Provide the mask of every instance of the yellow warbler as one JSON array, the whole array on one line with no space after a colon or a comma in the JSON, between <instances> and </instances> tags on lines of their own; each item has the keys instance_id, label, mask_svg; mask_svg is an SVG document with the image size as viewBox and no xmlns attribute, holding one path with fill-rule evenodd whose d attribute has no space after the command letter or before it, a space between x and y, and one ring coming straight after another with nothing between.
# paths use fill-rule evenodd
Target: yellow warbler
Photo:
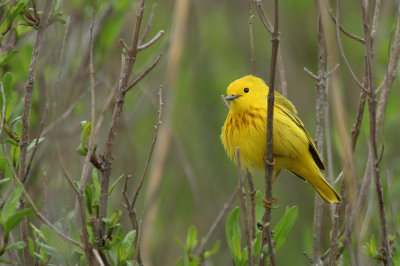
<instances>
[{"instance_id":1,"label":"yellow warbler","mask_svg":"<svg viewBox=\"0 0 400 266\"><path fill-rule=\"evenodd\" d=\"M227 89L227 95L225 99L231 101L230 109L223 127L221 136L222 142L229 156L237 162L236 153L236 147L240 147L242 162L248 169L264 167L264 157L266 150L267 96L269 89L263 80L251 75L247 75L231 83ZM321 172L325 167L320 157L314 142L305 128L304 125L297 115L297 111L291 102L280 94L275 91L275 97L273 127L273 155L275 164L274 169L277 175L283 169L287 169L305 181L311 184L315 191L328 203L337 202L341 202L340 196L337 193L328 183Z\"/></svg>"}]
</instances>

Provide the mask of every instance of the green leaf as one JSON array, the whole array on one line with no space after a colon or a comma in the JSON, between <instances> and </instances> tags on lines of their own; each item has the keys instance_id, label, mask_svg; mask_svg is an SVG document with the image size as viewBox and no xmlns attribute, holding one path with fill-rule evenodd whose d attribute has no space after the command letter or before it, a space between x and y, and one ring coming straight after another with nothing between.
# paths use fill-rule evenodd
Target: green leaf
<instances>
[{"instance_id":1,"label":"green leaf","mask_svg":"<svg viewBox=\"0 0 400 266\"><path fill-rule=\"evenodd\" d=\"M16 141L12 139L6 139L5 141L6 143L12 145L10 146L20 147L21 145L21 143Z\"/></svg>"},{"instance_id":2,"label":"green leaf","mask_svg":"<svg viewBox=\"0 0 400 266\"><path fill-rule=\"evenodd\" d=\"M18 184L13 190L11 195L9 199L6 202L2 210L2 213L5 220L6 220L16 211L19 206L19 200L21 196L23 190L23 186L22 184Z\"/></svg>"},{"instance_id":3,"label":"green leaf","mask_svg":"<svg viewBox=\"0 0 400 266\"><path fill-rule=\"evenodd\" d=\"M82 146L82 144L81 144L76 148L78 149L76 149L79 154L83 156L86 156L87 155L87 151L84 150Z\"/></svg>"},{"instance_id":4,"label":"green leaf","mask_svg":"<svg viewBox=\"0 0 400 266\"><path fill-rule=\"evenodd\" d=\"M259 191L257 191L256 194L256 221L261 222L264 214L264 207L262 201L263 194Z\"/></svg>"},{"instance_id":5,"label":"green leaf","mask_svg":"<svg viewBox=\"0 0 400 266\"><path fill-rule=\"evenodd\" d=\"M373 233L369 242L369 243L367 242L365 246L364 244L364 248L366 252L369 257L374 258L377 253L376 247L376 243L375 238Z\"/></svg>"},{"instance_id":6,"label":"green leaf","mask_svg":"<svg viewBox=\"0 0 400 266\"><path fill-rule=\"evenodd\" d=\"M47 138L44 137L42 137L38 139L35 139L31 142L27 148L27 151L28 153L33 150L33 148Z\"/></svg>"},{"instance_id":7,"label":"green leaf","mask_svg":"<svg viewBox=\"0 0 400 266\"><path fill-rule=\"evenodd\" d=\"M174 238L175 240L179 246L183 249L185 249L185 247L181 240L179 238L175 237Z\"/></svg>"},{"instance_id":8,"label":"green leaf","mask_svg":"<svg viewBox=\"0 0 400 266\"><path fill-rule=\"evenodd\" d=\"M4 233L7 234L14 228L19 225L21 221L23 218L31 213L31 210L29 209L25 209L15 213L12 215L7 219L6 220L4 228Z\"/></svg>"},{"instance_id":9,"label":"green leaf","mask_svg":"<svg viewBox=\"0 0 400 266\"><path fill-rule=\"evenodd\" d=\"M226 225L226 234L228 245L230 249L235 265L239 265L242 260L241 243L240 244L241 238L241 233L239 225L238 217L240 209L237 205L232 211L227 220Z\"/></svg>"},{"instance_id":10,"label":"green leaf","mask_svg":"<svg viewBox=\"0 0 400 266\"><path fill-rule=\"evenodd\" d=\"M93 189L92 185L86 184L85 189L85 201L86 207L89 213L92 213L93 194Z\"/></svg>"},{"instance_id":11,"label":"green leaf","mask_svg":"<svg viewBox=\"0 0 400 266\"><path fill-rule=\"evenodd\" d=\"M252 242L253 257L257 258L259 255L261 251L261 245L262 235L262 231L258 231L256 237Z\"/></svg>"},{"instance_id":12,"label":"green leaf","mask_svg":"<svg viewBox=\"0 0 400 266\"><path fill-rule=\"evenodd\" d=\"M220 245L220 241L219 240L217 241L216 242L211 250L207 251L204 252L204 258L206 259L213 255L214 254L219 250Z\"/></svg>"},{"instance_id":13,"label":"green leaf","mask_svg":"<svg viewBox=\"0 0 400 266\"><path fill-rule=\"evenodd\" d=\"M122 249L122 253L124 254L120 254L120 259L125 260L130 257L133 256L135 247L134 244L134 240L136 236L136 230L131 230L131 231L127 233L123 241L122 242L120 249Z\"/></svg>"},{"instance_id":14,"label":"green leaf","mask_svg":"<svg viewBox=\"0 0 400 266\"><path fill-rule=\"evenodd\" d=\"M25 5L25 3L23 2L19 2L16 6L11 9L9 15L8 14L7 19L8 25L11 25L14 20L21 12Z\"/></svg>"},{"instance_id":15,"label":"green leaf","mask_svg":"<svg viewBox=\"0 0 400 266\"><path fill-rule=\"evenodd\" d=\"M97 169L93 168L92 171L92 177L93 183L95 190L96 194L95 195L95 200L96 198L97 202L99 202L100 192L100 185L98 175Z\"/></svg>"},{"instance_id":16,"label":"green leaf","mask_svg":"<svg viewBox=\"0 0 400 266\"><path fill-rule=\"evenodd\" d=\"M81 143L84 150L86 151L88 150L89 142L91 131L91 121L82 121L81 124L82 131L81 132Z\"/></svg>"},{"instance_id":17,"label":"green leaf","mask_svg":"<svg viewBox=\"0 0 400 266\"><path fill-rule=\"evenodd\" d=\"M35 246L34 242L31 237L28 237L28 245L31 256L34 256L35 250Z\"/></svg>"},{"instance_id":18,"label":"green leaf","mask_svg":"<svg viewBox=\"0 0 400 266\"><path fill-rule=\"evenodd\" d=\"M109 230L113 229L118 226L119 226L119 222L118 224L119 219L122 214L122 213L119 209L118 211L114 211L110 216L102 219L103 222L105 222L108 229Z\"/></svg>"},{"instance_id":19,"label":"green leaf","mask_svg":"<svg viewBox=\"0 0 400 266\"><path fill-rule=\"evenodd\" d=\"M10 179L11 181L11 178L5 178L1 180L0 181L0 185L7 183Z\"/></svg>"},{"instance_id":20,"label":"green leaf","mask_svg":"<svg viewBox=\"0 0 400 266\"><path fill-rule=\"evenodd\" d=\"M30 223L30 225L34 232L35 237L37 238L41 238L42 240L47 241L47 238L43 232L34 225L35 224Z\"/></svg>"},{"instance_id":21,"label":"green leaf","mask_svg":"<svg viewBox=\"0 0 400 266\"><path fill-rule=\"evenodd\" d=\"M125 175L126 174L123 174L119 176L116 180L111 186L108 192L108 195L112 195L111 194L117 184Z\"/></svg>"},{"instance_id":22,"label":"green leaf","mask_svg":"<svg viewBox=\"0 0 400 266\"><path fill-rule=\"evenodd\" d=\"M275 248L277 251L279 247L285 242L293 227L298 215L298 210L296 206L292 206L294 207L286 208L284 216L282 218L276 226L275 225L273 238L275 242Z\"/></svg>"},{"instance_id":23,"label":"green leaf","mask_svg":"<svg viewBox=\"0 0 400 266\"><path fill-rule=\"evenodd\" d=\"M3 85L3 87L5 94L7 101L10 94L11 94L12 88L13 74L9 72L8 72L4 74L1 81ZM3 56L5 54L4 52ZM1 62L0 64L1 67ZM1 58L0 60L1 61Z\"/></svg>"},{"instance_id":24,"label":"green leaf","mask_svg":"<svg viewBox=\"0 0 400 266\"><path fill-rule=\"evenodd\" d=\"M24 241L18 241L12 244L7 246L6 249L7 250L15 249L17 250L25 248L26 245Z\"/></svg>"},{"instance_id":25,"label":"green leaf","mask_svg":"<svg viewBox=\"0 0 400 266\"><path fill-rule=\"evenodd\" d=\"M197 244L197 231L195 227L194 226L190 226L188 230L188 233L186 241L186 245L188 249L189 253L193 251Z\"/></svg>"},{"instance_id":26,"label":"green leaf","mask_svg":"<svg viewBox=\"0 0 400 266\"><path fill-rule=\"evenodd\" d=\"M2 263L9 264L13 264L13 265L15 264L10 261L3 259L0 258L0 262Z\"/></svg>"},{"instance_id":27,"label":"green leaf","mask_svg":"<svg viewBox=\"0 0 400 266\"><path fill-rule=\"evenodd\" d=\"M55 248L47 245L38 241L36 241L36 242L46 254L51 256L55 258L59 264L60 263L62 265L68 265L67 261L66 260L62 254Z\"/></svg>"},{"instance_id":28,"label":"green leaf","mask_svg":"<svg viewBox=\"0 0 400 266\"><path fill-rule=\"evenodd\" d=\"M0 67L5 65L6 64L19 52L17 51L12 51L8 53L4 52L0 55Z\"/></svg>"}]
</instances>

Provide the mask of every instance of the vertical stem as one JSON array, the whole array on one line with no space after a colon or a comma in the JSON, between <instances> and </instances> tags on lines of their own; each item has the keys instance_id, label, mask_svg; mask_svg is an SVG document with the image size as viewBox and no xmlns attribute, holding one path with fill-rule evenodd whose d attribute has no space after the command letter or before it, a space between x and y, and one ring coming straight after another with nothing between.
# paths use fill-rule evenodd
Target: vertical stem
<instances>
[{"instance_id":1,"label":"vertical stem","mask_svg":"<svg viewBox=\"0 0 400 266\"><path fill-rule=\"evenodd\" d=\"M318 71L316 87L316 144L317 148L322 158L323 154L323 130L324 110L326 81L325 66L326 68L325 49L325 43L323 34L323 28L321 18L320 10L318 7ZM312 257L312 261L313 265L320 265L321 259L320 251L321 247L321 235L322 221L323 203L321 199L318 195L315 195L314 204L314 212L313 235Z\"/></svg>"},{"instance_id":2,"label":"vertical stem","mask_svg":"<svg viewBox=\"0 0 400 266\"><path fill-rule=\"evenodd\" d=\"M266 153L264 158L265 168L265 181L266 199L268 202L272 202L272 175L274 166L273 159L273 121L274 99L275 74L279 41L279 33L278 29L279 25L279 12L278 0L275 0L275 5L274 28L272 34L272 47L270 67L270 86L267 99L268 103L267 108L267 132ZM271 214L271 208L266 207L263 219L263 228L262 247L266 244L268 244L269 258L272 266L276 266L274 248L272 244L272 240L270 224ZM261 257L259 265L264 265L266 259Z\"/></svg>"},{"instance_id":3,"label":"vertical stem","mask_svg":"<svg viewBox=\"0 0 400 266\"><path fill-rule=\"evenodd\" d=\"M239 183L239 195L242 213L244 221L245 227L246 242L248 253L248 259L249 265L254 265L254 260L251 243L250 232L250 227L249 220L246 203L246 197L242 180L242 170L240 156L240 148L238 147L236 148L237 162L238 175Z\"/></svg>"},{"instance_id":4,"label":"vertical stem","mask_svg":"<svg viewBox=\"0 0 400 266\"><path fill-rule=\"evenodd\" d=\"M250 43L251 61L251 71L252 75L255 75L255 58L254 43L253 32L253 28L252 21L254 16L251 11L251 1L253 0L249 0L248 11L249 9L249 19L248 23L249 27L249 37Z\"/></svg>"},{"instance_id":5,"label":"vertical stem","mask_svg":"<svg viewBox=\"0 0 400 266\"><path fill-rule=\"evenodd\" d=\"M41 48L42 44L43 36L44 32L48 25L48 18L50 10L51 4L51 0L47 0L45 5L44 10L40 18L40 24L29 68L27 81L25 85L24 99L24 103L22 119L22 129L20 153L19 159L18 178L22 185L25 181L26 165L26 160L27 150L29 138L29 123L30 113L32 98L32 94L34 87L34 82L36 67L38 61ZM28 244L28 224L27 219L28 218L24 217L20 225L21 235L21 239L26 243L26 247L23 250L23 255L24 265L32 265ZM24 208L24 202L21 198L20 210Z\"/></svg>"},{"instance_id":6,"label":"vertical stem","mask_svg":"<svg viewBox=\"0 0 400 266\"><path fill-rule=\"evenodd\" d=\"M374 82L374 76L372 63L373 53L372 41L367 8L364 1L360 1L362 11L363 25L366 49L366 58L365 58L367 69L367 74L366 79L368 83L367 87L369 90L368 101L370 120L370 138L372 157L372 162L374 166L374 174L378 203L381 237L381 241L384 265L392 265L392 258L387 229L386 225L385 210L383 198L383 191L381 181L377 144L376 106L377 103Z\"/></svg>"}]
</instances>

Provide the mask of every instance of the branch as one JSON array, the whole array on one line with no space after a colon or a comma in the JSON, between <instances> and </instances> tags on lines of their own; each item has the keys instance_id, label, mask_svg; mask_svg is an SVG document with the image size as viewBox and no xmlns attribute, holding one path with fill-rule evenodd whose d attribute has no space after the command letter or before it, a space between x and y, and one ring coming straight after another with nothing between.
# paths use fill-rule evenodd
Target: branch
<instances>
[{"instance_id":1,"label":"branch","mask_svg":"<svg viewBox=\"0 0 400 266\"><path fill-rule=\"evenodd\" d=\"M254 16L251 11L251 1L253 0L249 0L248 11L249 9L249 18L248 22L249 32L250 48L251 58L251 71L252 75L255 75L255 53L254 46L253 27L253 23L252 23Z\"/></svg>"},{"instance_id":2,"label":"branch","mask_svg":"<svg viewBox=\"0 0 400 266\"><path fill-rule=\"evenodd\" d=\"M143 50L149 47L162 37L163 33L164 35L164 30L160 30L150 41L144 44L139 46L137 49L139 51Z\"/></svg>"},{"instance_id":3,"label":"branch","mask_svg":"<svg viewBox=\"0 0 400 266\"><path fill-rule=\"evenodd\" d=\"M4 89L2 82L0 82L0 87L2 98L2 111L1 116L0 133L0 137L1 135L5 121L6 105L6 99Z\"/></svg>"},{"instance_id":4,"label":"branch","mask_svg":"<svg viewBox=\"0 0 400 266\"><path fill-rule=\"evenodd\" d=\"M331 9L327 0L324 0L324 4L325 4L328 11L328 13L334 23L337 24L340 30L341 31L346 35L355 40L363 44L365 44L365 40L364 39L349 32L341 25L340 24L337 20L337 19L333 13L332 9ZM379 1L381 0L377 0ZM337 15L338 17L338 14Z\"/></svg>"},{"instance_id":5,"label":"branch","mask_svg":"<svg viewBox=\"0 0 400 266\"><path fill-rule=\"evenodd\" d=\"M131 89L140 81L157 65L162 56L162 54L159 54L152 64L139 75L125 90L125 91L129 91Z\"/></svg>"},{"instance_id":6,"label":"branch","mask_svg":"<svg viewBox=\"0 0 400 266\"><path fill-rule=\"evenodd\" d=\"M224 105L229 112L230 108L230 107L226 100L225 101L225 96L223 95L221 95L221 98Z\"/></svg>"},{"instance_id":7,"label":"branch","mask_svg":"<svg viewBox=\"0 0 400 266\"><path fill-rule=\"evenodd\" d=\"M18 176L13 167L10 161L8 153L3 143L2 147L8 164L8 166L12 173L14 177L15 182L18 184L22 184L23 186L23 190L22 192L24 196L27 200L31 206L37 217L44 223L48 226L57 234L62 238L67 241L77 246L82 249L84 249L82 245L80 243L66 235L62 232L49 221L47 219L38 209L34 203L28 192L26 191L25 187L21 181L19 180Z\"/></svg>"},{"instance_id":8,"label":"branch","mask_svg":"<svg viewBox=\"0 0 400 266\"><path fill-rule=\"evenodd\" d=\"M242 177L242 171L240 153L240 148L236 147L237 168L238 174L239 185L240 189L239 190L239 194L241 209L245 226L246 243L248 252L248 257L249 265L254 265L254 260L251 242L250 233L251 229L250 228L249 219L247 211L246 202L246 198L245 191L243 186Z\"/></svg>"},{"instance_id":9,"label":"branch","mask_svg":"<svg viewBox=\"0 0 400 266\"><path fill-rule=\"evenodd\" d=\"M378 204L380 227L383 261L384 265L392 265L392 261L391 248L389 242L386 224L385 211L383 197L383 191L381 181L377 147L377 136L376 113L376 95L374 87L374 76L372 63L373 54L372 39L370 34L368 12L367 8L364 1L360 0L362 12L362 16L364 35L366 42L366 55L365 57L367 69L367 74L366 79L368 83L369 92L368 99L370 122L370 138L372 158L372 162L374 166L374 174Z\"/></svg>"},{"instance_id":10,"label":"branch","mask_svg":"<svg viewBox=\"0 0 400 266\"><path fill-rule=\"evenodd\" d=\"M322 160L323 154L323 128L325 97L326 79L326 75L325 71L326 65L324 31L321 19L321 12L319 7L318 9L318 73L316 81L316 145ZM321 262L321 243L322 221L323 203L321 199L318 195L315 195L314 202L313 234L312 261L313 265L319 265Z\"/></svg>"},{"instance_id":11,"label":"branch","mask_svg":"<svg viewBox=\"0 0 400 266\"><path fill-rule=\"evenodd\" d=\"M18 172L17 176L18 182L25 183L26 163L27 150L29 138L29 123L30 113L32 98L32 94L34 87L34 82L37 62L38 62L43 39L44 32L48 26L48 22L49 14L51 6L51 1L47 0L42 14L40 18L40 22L39 29L37 35L36 40L31 59L27 80L25 85L24 100L23 112L22 119L22 127L21 142L19 160L19 165ZM21 235L21 239L26 243L26 247L23 250L23 260L25 265L28 265L32 263L28 245L28 227L26 217L22 221L20 225ZM19 207L22 208L23 204Z\"/></svg>"},{"instance_id":12,"label":"branch","mask_svg":"<svg viewBox=\"0 0 400 266\"><path fill-rule=\"evenodd\" d=\"M264 158L265 170L265 183L266 199L268 202L272 202L272 175L274 166L273 159L273 122L274 100L275 75L277 56L279 44L279 34L278 27L279 25L278 0L275 0L274 28L272 35L272 47L270 67L270 87L268 95L267 118L266 154ZM271 230L270 227L271 211L271 207L266 207L263 219L262 248L267 244L268 246L270 262L272 266L276 266L274 248L272 242ZM260 256L259 265L264 265L266 258Z\"/></svg>"},{"instance_id":13,"label":"branch","mask_svg":"<svg viewBox=\"0 0 400 266\"><path fill-rule=\"evenodd\" d=\"M217 216L217 217L210 228L205 237L204 237L200 246L195 253L194 253L196 257L202 256L204 253L207 245L210 240L211 237L217 228L222 219L228 211L233 204L234 201L241 188L240 188L239 184L236 189L227 203L225 203L222 209ZM244 180L241 181L244 182Z\"/></svg>"},{"instance_id":14,"label":"branch","mask_svg":"<svg viewBox=\"0 0 400 266\"><path fill-rule=\"evenodd\" d=\"M164 104L162 100L162 87L160 87L159 94L159 104L158 117L156 123L156 125L154 125L154 131L153 140L151 146L145 166L144 171L142 175L141 180L137 189L134 195L134 197L131 203L132 207L135 207L136 201L138 197L140 191L143 185L145 177L147 173L148 167L150 163L155 145L157 140L158 132L161 122L163 107Z\"/></svg>"}]
</instances>

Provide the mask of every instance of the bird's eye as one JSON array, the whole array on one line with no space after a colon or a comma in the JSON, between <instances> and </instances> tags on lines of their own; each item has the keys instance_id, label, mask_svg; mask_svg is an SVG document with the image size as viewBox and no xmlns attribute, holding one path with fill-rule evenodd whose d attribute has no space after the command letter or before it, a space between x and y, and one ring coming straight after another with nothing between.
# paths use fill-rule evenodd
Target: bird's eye
<instances>
[{"instance_id":1,"label":"bird's eye","mask_svg":"<svg viewBox=\"0 0 400 266\"><path fill-rule=\"evenodd\" d=\"M244 88L244 92L247 93L249 92L249 88Z\"/></svg>"}]
</instances>

